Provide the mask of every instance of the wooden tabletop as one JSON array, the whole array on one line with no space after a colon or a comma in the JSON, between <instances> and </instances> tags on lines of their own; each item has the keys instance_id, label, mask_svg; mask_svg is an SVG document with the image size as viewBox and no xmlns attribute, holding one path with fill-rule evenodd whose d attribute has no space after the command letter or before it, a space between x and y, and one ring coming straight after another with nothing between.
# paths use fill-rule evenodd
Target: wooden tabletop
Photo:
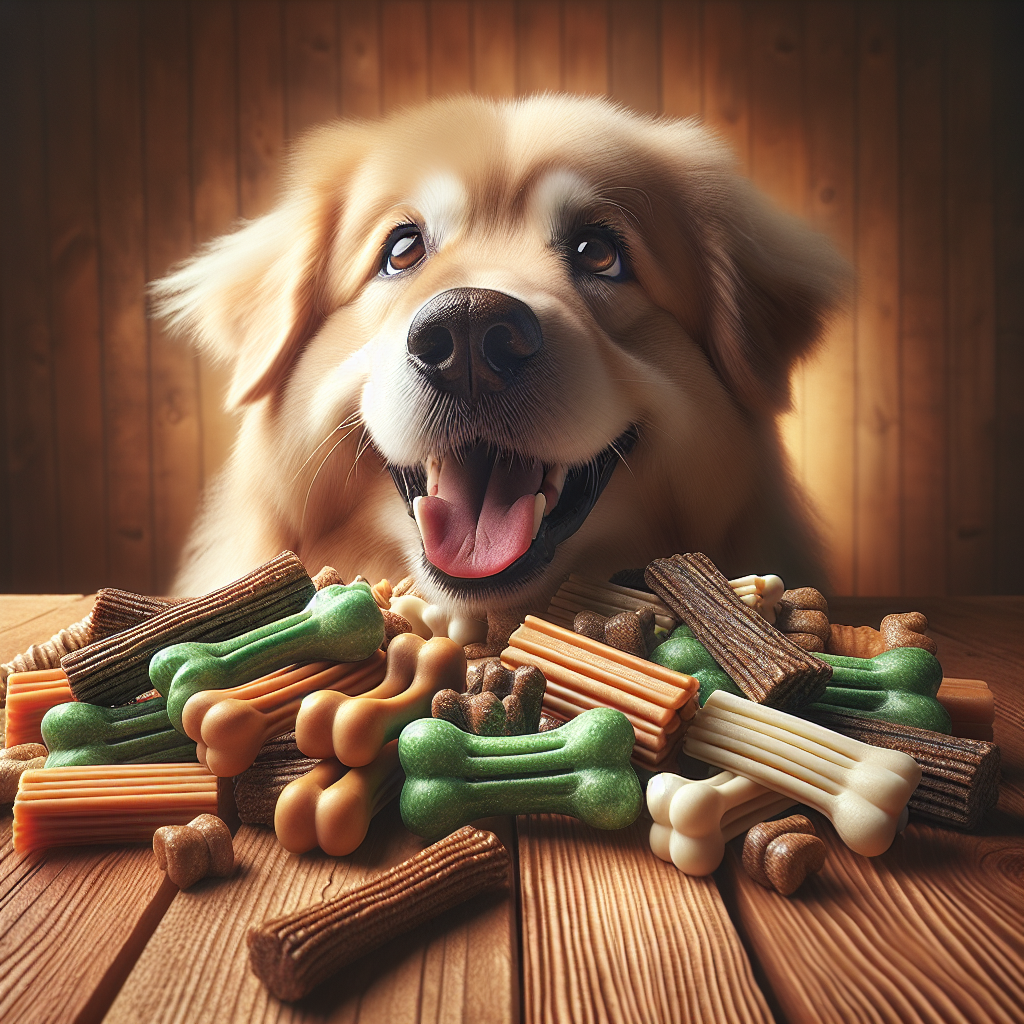
<instances>
[{"instance_id":1,"label":"wooden tabletop","mask_svg":"<svg viewBox=\"0 0 1024 1024\"><path fill-rule=\"evenodd\" d=\"M478 897L363 959L296 1005L277 1002L248 970L244 936L265 918L336 894L410 855L425 844L403 828L394 803L376 818L366 842L350 858L287 854L269 830L242 825L234 841L239 868L230 880L207 880L183 893L163 878L148 847L80 847L19 856L12 851L10 811L0 816L0 1020L7 1024L109 1022L397 1022L430 1021L641 1024L789 1021L1024 1022L1024 598L935 598L915 600L833 599L832 621L875 625L890 611L921 610L928 616L946 675L986 679L996 696L995 740L1002 749L1003 777L998 805L975 836L912 822L884 856L868 859L849 853L823 819L818 820L830 852L824 870L788 900L751 882L739 866L735 840L714 877L690 879L649 853L646 817L622 832L601 833L563 816L525 816L488 822L515 855L514 885L507 896ZM88 596L0 596L0 662L83 616L92 605Z\"/></svg>"}]
</instances>

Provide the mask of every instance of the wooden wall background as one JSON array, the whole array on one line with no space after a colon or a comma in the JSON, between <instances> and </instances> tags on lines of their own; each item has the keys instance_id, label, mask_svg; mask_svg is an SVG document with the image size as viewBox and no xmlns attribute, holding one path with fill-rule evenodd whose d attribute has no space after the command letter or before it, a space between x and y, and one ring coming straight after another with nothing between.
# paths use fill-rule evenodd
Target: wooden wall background
<instances>
[{"instance_id":1,"label":"wooden wall background","mask_svg":"<svg viewBox=\"0 0 1024 1024\"><path fill-rule=\"evenodd\" d=\"M1022 592L1022 386L1024 382L1024 111L1021 56L1023 5L979 3L729 2L546 0L387 0L353 3L312 0L21 2L0 3L0 183L2 350L0 361L0 591L88 591L105 584L154 593L166 586L200 493L230 446L233 424L220 408L222 378L146 319L144 284L236 220L268 209L287 141L314 122L339 115L370 115L439 94L468 90L502 97L555 88L607 94L639 110L701 116L730 139L749 175L783 205L818 224L855 263L859 282L855 304L799 378L785 433L798 472L817 501L833 554L835 591L852 595Z\"/></svg>"}]
</instances>

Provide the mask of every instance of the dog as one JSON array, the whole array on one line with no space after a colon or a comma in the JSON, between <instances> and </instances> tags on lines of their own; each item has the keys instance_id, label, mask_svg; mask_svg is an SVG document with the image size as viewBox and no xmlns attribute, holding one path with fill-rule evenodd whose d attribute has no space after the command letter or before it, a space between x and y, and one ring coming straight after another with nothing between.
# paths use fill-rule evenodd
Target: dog
<instances>
[{"instance_id":1,"label":"dog","mask_svg":"<svg viewBox=\"0 0 1024 1024\"><path fill-rule=\"evenodd\" d=\"M174 583L175 593L198 594L228 582L287 547L313 571L331 563L346 579L414 576L416 592L454 614L514 622L521 609L540 610L570 571L601 578L679 551L703 550L729 575L776 572L793 585L823 584L822 554L808 506L790 473L779 441L777 418L788 407L790 369L811 349L846 290L847 266L824 238L776 208L737 172L727 147L699 123L636 114L603 99L547 94L508 102L458 96L399 111L379 120L329 123L308 133L294 148L278 205L223 237L152 286L156 313L231 370L227 406L242 411L239 433L226 467L209 488Z\"/></svg>"}]
</instances>

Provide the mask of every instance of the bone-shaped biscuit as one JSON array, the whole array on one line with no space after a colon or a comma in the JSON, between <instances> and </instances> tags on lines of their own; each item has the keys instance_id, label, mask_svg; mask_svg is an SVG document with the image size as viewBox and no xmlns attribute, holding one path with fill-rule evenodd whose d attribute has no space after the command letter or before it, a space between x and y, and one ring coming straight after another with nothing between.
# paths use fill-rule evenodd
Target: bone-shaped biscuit
<instances>
[{"instance_id":1,"label":"bone-shaped biscuit","mask_svg":"<svg viewBox=\"0 0 1024 1024\"><path fill-rule=\"evenodd\" d=\"M253 764L267 740L292 730L304 696L325 689L353 695L360 694L379 684L384 675L385 655L379 649L364 661L337 664L318 662L276 672L241 686L220 690L206 690L196 693L187 701L182 712L182 726L185 734L197 742L197 757L217 776L227 777L239 775Z\"/></svg>"},{"instance_id":2,"label":"bone-shaped biscuit","mask_svg":"<svg viewBox=\"0 0 1024 1024\"><path fill-rule=\"evenodd\" d=\"M428 839L441 836L476 818L500 814L539 813L566 813L598 828L613 829L627 827L639 814L643 794L629 761L634 740L632 727L622 713L604 707L585 712L562 727L548 732L515 736L475 736L441 719L423 719L409 724L400 736L399 751L406 778L401 800L402 819L411 831Z\"/></svg>"},{"instance_id":3,"label":"bone-shaped biscuit","mask_svg":"<svg viewBox=\"0 0 1024 1024\"><path fill-rule=\"evenodd\" d=\"M672 862L680 871L692 876L704 876L716 870L724 855L726 842L750 828L792 805L795 801L727 770L707 780L689 780L671 773L661 773L651 778L647 788L647 806L654 820L649 839L652 852L661 859Z\"/></svg>"},{"instance_id":4,"label":"bone-shaped biscuit","mask_svg":"<svg viewBox=\"0 0 1024 1024\"><path fill-rule=\"evenodd\" d=\"M371 764L357 768L347 768L334 758L323 761L308 773L284 787L275 808L274 825L278 840L290 852L303 853L318 846L330 856L345 856L353 852L364 840L373 816L398 794L403 778L398 755L398 740L387 743Z\"/></svg>"},{"instance_id":5,"label":"bone-shaped biscuit","mask_svg":"<svg viewBox=\"0 0 1024 1024\"><path fill-rule=\"evenodd\" d=\"M346 586L331 586L317 592L303 611L250 631L232 639L216 643L192 642L177 644L159 651L150 662L149 673L152 684L168 701L168 714L174 727L182 731L181 716L185 704L198 691L234 687L293 663L322 660L353 662L367 659L384 639L383 619L367 583L357 583Z\"/></svg>"},{"instance_id":6,"label":"bone-shaped biscuit","mask_svg":"<svg viewBox=\"0 0 1024 1024\"><path fill-rule=\"evenodd\" d=\"M303 699L295 722L296 742L300 750L309 757L320 758L336 757L343 764L353 767L367 765L376 758L384 744L397 737L405 725L417 718L429 717L432 697L440 690L465 686L466 660L462 646L447 638L437 637L427 641L412 633L400 634L388 646L385 677L378 686L355 698L333 691L318 691Z\"/></svg>"},{"instance_id":7,"label":"bone-shaped biscuit","mask_svg":"<svg viewBox=\"0 0 1024 1024\"><path fill-rule=\"evenodd\" d=\"M153 837L153 850L158 865L180 889L186 889L207 876L228 877L234 868L234 853L231 833L224 821L214 814L200 814L186 825L166 825L156 830Z\"/></svg>"},{"instance_id":8,"label":"bone-shaped biscuit","mask_svg":"<svg viewBox=\"0 0 1024 1024\"><path fill-rule=\"evenodd\" d=\"M865 744L775 709L769 708L718 690L696 714L684 740L684 750L694 757L753 780L797 802L805 803L829 817L843 841L853 850L866 856L876 856L888 849L905 815L906 805L921 778L921 767L907 754Z\"/></svg>"}]
</instances>

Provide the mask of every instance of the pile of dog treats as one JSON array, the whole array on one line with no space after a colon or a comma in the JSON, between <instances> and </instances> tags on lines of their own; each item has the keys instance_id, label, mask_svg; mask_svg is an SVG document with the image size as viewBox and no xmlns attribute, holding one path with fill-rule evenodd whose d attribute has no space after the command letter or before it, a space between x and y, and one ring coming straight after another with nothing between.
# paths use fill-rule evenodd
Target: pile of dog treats
<instances>
[{"instance_id":1,"label":"pile of dog treats","mask_svg":"<svg viewBox=\"0 0 1024 1024\"><path fill-rule=\"evenodd\" d=\"M526 616L500 657L469 665L462 644L435 632L438 622L385 581L343 583L329 566L312 579L296 556L286 552L230 585L198 599L171 601L104 589L90 616L1 668L6 684L6 745L0 753L0 802L14 804L14 846L18 852L79 843L152 843L158 864L183 889L206 876L230 876L235 861L223 804L230 796L242 822L271 826L287 851L348 855L363 842L374 814L398 795L404 824L435 844L355 891L265 923L250 934L251 967L279 998L297 999L349 960L484 889L507 884L510 859L497 838L468 825L482 816L547 812L572 815L599 829L621 829L637 819L647 795L652 853L692 876L716 870L729 840L746 833L743 866L756 881L788 896L824 861L825 847L805 815L778 816L799 803L823 813L849 848L868 857L885 852L911 812L949 827L973 830L998 799L999 751L990 741L993 699L981 681L944 679L923 615L888 616L877 629L832 624L823 595L810 588L787 591L776 576L728 580L699 552L660 559L645 568L642 587L569 577L542 615Z\"/></svg>"}]
</instances>

